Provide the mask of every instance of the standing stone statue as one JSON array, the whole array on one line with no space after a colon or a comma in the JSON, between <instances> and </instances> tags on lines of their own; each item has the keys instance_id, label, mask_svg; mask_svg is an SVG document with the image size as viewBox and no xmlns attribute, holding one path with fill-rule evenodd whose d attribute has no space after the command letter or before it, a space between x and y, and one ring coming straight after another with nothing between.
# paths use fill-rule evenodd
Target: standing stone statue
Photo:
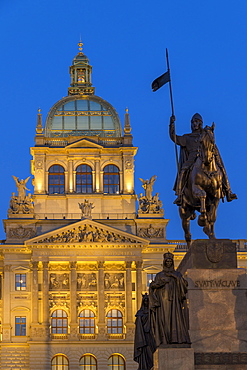
<instances>
[{"instance_id":1,"label":"standing stone statue","mask_svg":"<svg viewBox=\"0 0 247 370\"><path fill-rule=\"evenodd\" d=\"M90 203L89 200L84 200L84 203L78 203L79 207L81 210L82 214L81 218L90 218L92 217L91 212L92 214L92 209L94 208L93 203Z\"/></svg>"},{"instance_id":2,"label":"standing stone statue","mask_svg":"<svg viewBox=\"0 0 247 370\"><path fill-rule=\"evenodd\" d=\"M154 367L153 358L153 354L156 350L156 346L155 341L151 327L150 318L149 301L149 297L147 293L142 297L142 302L140 310L137 311L136 316L136 320L135 324L136 326L135 330L134 351L134 359L139 365L138 370L150 370Z\"/></svg>"},{"instance_id":3,"label":"standing stone statue","mask_svg":"<svg viewBox=\"0 0 247 370\"><path fill-rule=\"evenodd\" d=\"M162 203L160 199L159 201L159 193L157 193L153 196L152 194L153 190L153 185L156 180L157 176L155 175L153 176L152 176L150 180L143 180L141 177L140 180L145 191L145 195L144 196L141 192L138 200L139 202L138 214L142 215L145 214L157 214L161 216L165 215L164 214L164 210L162 208Z\"/></svg>"},{"instance_id":4,"label":"standing stone statue","mask_svg":"<svg viewBox=\"0 0 247 370\"><path fill-rule=\"evenodd\" d=\"M188 331L188 321L186 301L187 286L187 282L178 271L175 271L174 266L173 254L169 252L164 254L163 270L156 275L155 280L151 282L149 290L149 295L151 315L151 321L157 348L162 344L166 345L173 344L190 344L190 339Z\"/></svg>"},{"instance_id":5,"label":"standing stone statue","mask_svg":"<svg viewBox=\"0 0 247 370\"><path fill-rule=\"evenodd\" d=\"M19 202L23 202L25 200L26 194L26 190L30 191L30 190L26 188L26 184L30 178L31 177L29 177L24 180L25 179L20 179L15 176L11 176L14 178L17 188L18 192L18 200Z\"/></svg>"},{"instance_id":6,"label":"standing stone statue","mask_svg":"<svg viewBox=\"0 0 247 370\"><path fill-rule=\"evenodd\" d=\"M153 185L157 177L155 174L154 176L152 176L150 180L143 180L141 177L140 179L142 183L142 187L144 188L145 192L145 196L149 202L152 198L152 195Z\"/></svg>"}]
</instances>

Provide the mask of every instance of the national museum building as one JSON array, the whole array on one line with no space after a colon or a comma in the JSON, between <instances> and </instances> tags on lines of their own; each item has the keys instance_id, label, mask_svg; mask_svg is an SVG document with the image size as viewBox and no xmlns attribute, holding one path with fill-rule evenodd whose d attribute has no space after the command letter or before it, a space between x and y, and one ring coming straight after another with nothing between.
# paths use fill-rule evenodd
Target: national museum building
<instances>
[{"instance_id":1,"label":"national museum building","mask_svg":"<svg viewBox=\"0 0 247 370\"><path fill-rule=\"evenodd\" d=\"M166 227L169 220L164 218L164 212L158 193L153 194L154 175L150 180L142 180L143 191L138 200L134 190L134 158L138 148L133 146L129 114L126 109L123 130L116 110L108 102L95 95L91 80L92 68L81 47L70 68L71 82L67 96L56 102L50 110L43 127L41 111L38 112L35 141L35 145L31 149L31 170L33 177L34 194L27 194L26 181L13 176L17 187L17 193L12 193L7 219L3 221L7 239L1 245L1 266L0 270L1 298L0 312L1 322L1 370L137 370L138 364L133 361L133 348L136 311L140 308L142 296L148 289L148 284L162 267L163 254L168 251L175 253L176 266L185 254L186 246L183 241L167 241L166 236ZM240 267L246 266L246 241L237 241Z\"/></svg>"}]
</instances>

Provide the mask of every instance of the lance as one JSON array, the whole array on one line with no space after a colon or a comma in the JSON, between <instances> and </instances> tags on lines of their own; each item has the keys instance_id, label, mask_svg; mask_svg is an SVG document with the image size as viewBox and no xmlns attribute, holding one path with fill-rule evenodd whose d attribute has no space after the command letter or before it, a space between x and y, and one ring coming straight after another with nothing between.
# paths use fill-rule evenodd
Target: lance
<instances>
[{"instance_id":1,"label":"lance","mask_svg":"<svg viewBox=\"0 0 247 370\"><path fill-rule=\"evenodd\" d=\"M170 70L168 53L168 49L166 47L166 54L167 70L164 74L157 78L152 82L152 87L153 91L156 91L161 87L168 82L169 82L170 100L171 106L172 116L175 116L174 110L173 97L172 90L171 75ZM174 128L175 138L174 143L175 141L175 154L177 170L179 172L178 150L177 147L176 140L176 136L175 123L174 121Z\"/></svg>"}]
</instances>

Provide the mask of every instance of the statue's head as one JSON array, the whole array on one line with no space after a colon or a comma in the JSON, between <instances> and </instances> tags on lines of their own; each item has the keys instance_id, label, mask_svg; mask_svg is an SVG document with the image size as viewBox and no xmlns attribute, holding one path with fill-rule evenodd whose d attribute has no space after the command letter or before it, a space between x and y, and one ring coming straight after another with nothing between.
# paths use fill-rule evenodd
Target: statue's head
<instances>
[{"instance_id":1,"label":"statue's head","mask_svg":"<svg viewBox=\"0 0 247 370\"><path fill-rule=\"evenodd\" d=\"M192 116L191 121L191 128L192 132L202 129L203 125L203 121L202 116L198 113L196 113Z\"/></svg>"},{"instance_id":2,"label":"statue's head","mask_svg":"<svg viewBox=\"0 0 247 370\"><path fill-rule=\"evenodd\" d=\"M143 296L142 294L142 307L148 307L149 305L149 296L146 292Z\"/></svg>"},{"instance_id":3,"label":"statue's head","mask_svg":"<svg viewBox=\"0 0 247 370\"><path fill-rule=\"evenodd\" d=\"M163 268L166 269L173 269L174 267L174 257L172 253L168 252L163 255L164 258L163 263Z\"/></svg>"}]
</instances>

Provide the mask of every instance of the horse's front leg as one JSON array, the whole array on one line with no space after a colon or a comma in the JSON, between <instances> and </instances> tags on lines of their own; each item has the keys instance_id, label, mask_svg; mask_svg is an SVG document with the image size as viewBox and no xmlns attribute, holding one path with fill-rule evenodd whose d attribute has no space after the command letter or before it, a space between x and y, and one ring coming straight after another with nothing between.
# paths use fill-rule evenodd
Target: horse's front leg
<instances>
[{"instance_id":1,"label":"horse's front leg","mask_svg":"<svg viewBox=\"0 0 247 370\"><path fill-rule=\"evenodd\" d=\"M190 212L182 206L179 207L179 212L182 223L182 227L184 231L185 238L188 248L190 247L191 243L190 223L191 216L191 212Z\"/></svg>"}]
</instances>

